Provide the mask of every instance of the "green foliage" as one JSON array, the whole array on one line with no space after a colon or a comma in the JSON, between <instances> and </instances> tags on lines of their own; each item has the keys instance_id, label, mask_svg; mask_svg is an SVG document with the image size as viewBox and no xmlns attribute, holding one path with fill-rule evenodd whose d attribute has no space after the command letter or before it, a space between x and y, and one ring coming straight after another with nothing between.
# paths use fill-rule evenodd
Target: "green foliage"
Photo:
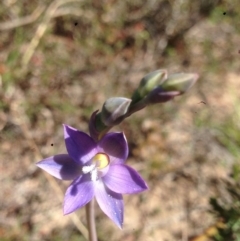
<instances>
[{"instance_id":1,"label":"green foliage","mask_svg":"<svg viewBox=\"0 0 240 241\"><path fill-rule=\"evenodd\" d=\"M236 181L235 181L230 183L230 182L226 183L226 187L227 195L218 199L216 198L212 198L211 197L210 202L213 212L219 220L220 220L225 224L218 228L218 232L213 238L214 241L239 241L240 239L240 184Z\"/></svg>"},{"instance_id":2,"label":"green foliage","mask_svg":"<svg viewBox=\"0 0 240 241\"><path fill-rule=\"evenodd\" d=\"M235 118L237 117L236 113L233 113L233 115L215 129L218 129L219 133L217 137L218 141L224 146L235 156L239 158L240 137L240 133L238 123L239 120Z\"/></svg>"}]
</instances>

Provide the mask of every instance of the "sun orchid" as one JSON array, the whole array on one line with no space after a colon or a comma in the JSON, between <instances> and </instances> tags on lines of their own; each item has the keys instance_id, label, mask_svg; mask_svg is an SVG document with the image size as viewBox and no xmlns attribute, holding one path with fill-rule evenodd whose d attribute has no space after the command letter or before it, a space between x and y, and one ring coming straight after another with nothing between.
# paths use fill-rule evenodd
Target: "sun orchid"
<instances>
[{"instance_id":1,"label":"sun orchid","mask_svg":"<svg viewBox=\"0 0 240 241\"><path fill-rule=\"evenodd\" d=\"M90 136L85 133L64 124L64 131L65 143L68 154L58 154L45 159L37 163L37 166L41 168L58 179L67 180L74 180L66 191L63 209L65 215L75 211L77 209L82 207L91 201L95 197L101 209L118 227L122 228L123 220L123 199L122 194L131 194L141 192L148 188L145 182L135 170L125 164L128 154L128 147L126 139L123 133L109 133L105 135L97 142L93 140Z\"/></svg>"}]
</instances>

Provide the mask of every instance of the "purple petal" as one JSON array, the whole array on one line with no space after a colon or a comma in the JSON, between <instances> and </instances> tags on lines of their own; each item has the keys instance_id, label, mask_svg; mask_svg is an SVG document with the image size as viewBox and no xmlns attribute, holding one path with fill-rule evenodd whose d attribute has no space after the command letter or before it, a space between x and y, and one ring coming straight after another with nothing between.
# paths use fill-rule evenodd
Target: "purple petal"
<instances>
[{"instance_id":1,"label":"purple petal","mask_svg":"<svg viewBox=\"0 0 240 241\"><path fill-rule=\"evenodd\" d=\"M102 179L103 179L103 181L107 187L115 192L125 194L131 194L141 192L147 189L148 189L147 185L140 175L132 168L126 165L117 164L115 165L110 165L108 172Z\"/></svg>"},{"instance_id":2,"label":"purple petal","mask_svg":"<svg viewBox=\"0 0 240 241\"><path fill-rule=\"evenodd\" d=\"M118 164L124 163L128 156L128 146L127 141L124 134L122 133L108 133L100 140L98 144L100 151L102 150L104 152L110 156L111 163Z\"/></svg>"},{"instance_id":3,"label":"purple petal","mask_svg":"<svg viewBox=\"0 0 240 241\"><path fill-rule=\"evenodd\" d=\"M118 193L113 192L106 187L102 181L96 181L94 184L95 193L96 199L100 207L105 214L120 228L122 228L123 222L123 208L124 210L123 203L123 199L121 194L116 194Z\"/></svg>"},{"instance_id":4,"label":"purple petal","mask_svg":"<svg viewBox=\"0 0 240 241\"><path fill-rule=\"evenodd\" d=\"M87 204L94 196L94 191L93 184L91 180L89 175L83 175L78 178L74 180L70 186L68 188L65 195L64 204L64 215L68 214L75 211L75 210L80 208Z\"/></svg>"},{"instance_id":5,"label":"purple petal","mask_svg":"<svg viewBox=\"0 0 240 241\"><path fill-rule=\"evenodd\" d=\"M97 152L96 146L97 148L97 146L93 139L85 133L66 125L64 125L64 133L66 146L68 153L73 159L73 160L82 165L89 161Z\"/></svg>"},{"instance_id":6,"label":"purple petal","mask_svg":"<svg viewBox=\"0 0 240 241\"><path fill-rule=\"evenodd\" d=\"M40 168L44 170L53 176L59 179L66 180L72 180L79 176L81 173L81 166L80 166L75 162L73 160L69 155L65 154L60 154L58 155L52 156L45 159L37 163L36 165Z\"/></svg>"}]
</instances>

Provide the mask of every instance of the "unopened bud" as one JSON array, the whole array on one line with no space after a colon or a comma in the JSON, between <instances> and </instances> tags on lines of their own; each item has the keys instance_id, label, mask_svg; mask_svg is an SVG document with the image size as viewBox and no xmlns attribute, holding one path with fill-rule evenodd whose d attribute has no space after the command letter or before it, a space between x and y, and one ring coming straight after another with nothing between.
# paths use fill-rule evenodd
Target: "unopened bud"
<instances>
[{"instance_id":1,"label":"unopened bud","mask_svg":"<svg viewBox=\"0 0 240 241\"><path fill-rule=\"evenodd\" d=\"M169 76L165 82L161 85L161 88L165 91L179 91L181 95L182 94L184 93L194 85L198 78L199 77L198 74L192 73L177 73L179 74L175 74L169 75Z\"/></svg>"},{"instance_id":2,"label":"unopened bud","mask_svg":"<svg viewBox=\"0 0 240 241\"><path fill-rule=\"evenodd\" d=\"M112 126L120 123L127 112L130 104L132 100L127 98L121 97L115 97L107 99L103 105L101 114L101 118L103 122L106 126Z\"/></svg>"},{"instance_id":3,"label":"unopened bud","mask_svg":"<svg viewBox=\"0 0 240 241\"><path fill-rule=\"evenodd\" d=\"M167 70L163 69L162 69L151 72L144 77L143 77L139 85L139 86L134 93L132 97L132 105L136 103L144 98L155 88L160 85L166 80L167 76Z\"/></svg>"}]
</instances>

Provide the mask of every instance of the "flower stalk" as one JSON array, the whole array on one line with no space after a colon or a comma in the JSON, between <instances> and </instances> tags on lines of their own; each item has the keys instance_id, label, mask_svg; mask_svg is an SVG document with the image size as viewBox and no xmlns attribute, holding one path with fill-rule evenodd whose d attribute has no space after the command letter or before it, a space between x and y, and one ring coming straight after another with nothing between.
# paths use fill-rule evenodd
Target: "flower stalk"
<instances>
[{"instance_id":1,"label":"flower stalk","mask_svg":"<svg viewBox=\"0 0 240 241\"><path fill-rule=\"evenodd\" d=\"M95 220L95 216L94 203L94 199L92 199L86 206L85 208L86 212L87 225L89 234L89 241L97 241L97 236Z\"/></svg>"}]
</instances>

